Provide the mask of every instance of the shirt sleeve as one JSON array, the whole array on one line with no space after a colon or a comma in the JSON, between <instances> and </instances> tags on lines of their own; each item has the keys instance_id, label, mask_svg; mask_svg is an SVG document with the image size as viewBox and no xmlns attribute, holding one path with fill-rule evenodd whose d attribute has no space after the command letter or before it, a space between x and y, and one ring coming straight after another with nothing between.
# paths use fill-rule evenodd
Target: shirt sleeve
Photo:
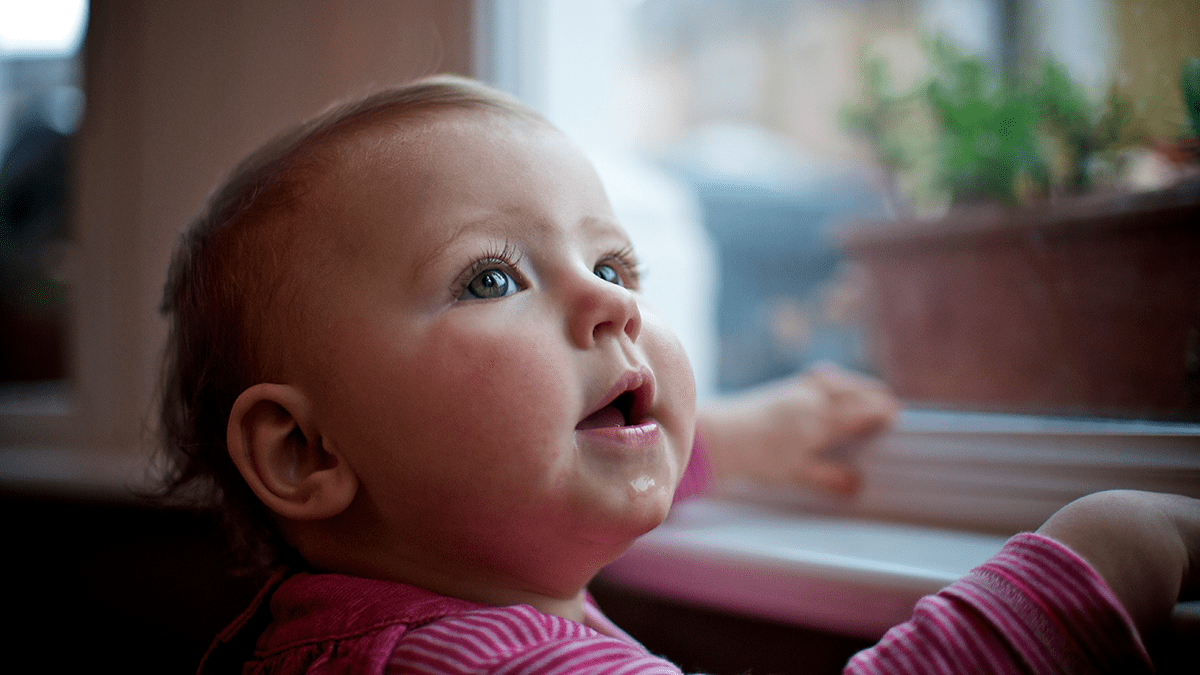
<instances>
[{"instance_id":1,"label":"shirt sleeve","mask_svg":"<svg viewBox=\"0 0 1200 675\"><path fill-rule=\"evenodd\" d=\"M957 675L961 673L1050 674L1153 673L1153 668L1131 619L1102 578L1083 560L1060 543L1039 535L1027 533L1012 537L998 554L957 582L919 601L910 620L891 629L877 645L854 656L844 671L847 675L876 675L909 673Z\"/></svg>"}]
</instances>

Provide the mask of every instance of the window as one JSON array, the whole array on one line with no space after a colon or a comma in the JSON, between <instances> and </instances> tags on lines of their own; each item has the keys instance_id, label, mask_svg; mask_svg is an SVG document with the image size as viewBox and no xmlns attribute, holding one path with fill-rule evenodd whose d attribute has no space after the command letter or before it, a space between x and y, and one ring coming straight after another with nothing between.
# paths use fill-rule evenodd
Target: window
<instances>
[{"instance_id":1,"label":"window","mask_svg":"<svg viewBox=\"0 0 1200 675\"><path fill-rule=\"evenodd\" d=\"M67 293L64 260L70 239L68 228L70 140L81 119L82 98L78 56L85 10L78 2L66 7L4 3L0 8L0 155L0 384L12 390L24 384L27 391L36 384L67 379Z\"/></svg>"},{"instance_id":2,"label":"window","mask_svg":"<svg viewBox=\"0 0 1200 675\"><path fill-rule=\"evenodd\" d=\"M60 440L74 435L79 416L75 415L79 370L73 341L81 296L76 295L79 241L71 224L75 136L83 116L82 45L87 19L87 3L79 0L38 3L0 2L0 426L5 436Z\"/></svg>"},{"instance_id":3,"label":"window","mask_svg":"<svg viewBox=\"0 0 1200 675\"><path fill-rule=\"evenodd\" d=\"M867 491L851 504L811 495L747 488L745 496L848 513L1009 531L1034 526L1067 500L1097 489L1124 486L1199 494L1200 475L1200 309L1194 303L1200 245L1200 163L1180 81L1189 58L1200 57L1200 18L1187 3L945 1L834 2L825 0L580 2L512 0L487 4L477 24L496 31L478 71L539 107L595 158L631 235L675 242L664 248L640 242L652 302L692 317L673 318L697 367L701 392L712 396L796 371L816 359L831 359L886 378L910 406L897 431L863 452ZM717 298L708 308L683 309L710 285ZM687 252L683 259L655 260L658 248Z\"/></svg>"}]
</instances>

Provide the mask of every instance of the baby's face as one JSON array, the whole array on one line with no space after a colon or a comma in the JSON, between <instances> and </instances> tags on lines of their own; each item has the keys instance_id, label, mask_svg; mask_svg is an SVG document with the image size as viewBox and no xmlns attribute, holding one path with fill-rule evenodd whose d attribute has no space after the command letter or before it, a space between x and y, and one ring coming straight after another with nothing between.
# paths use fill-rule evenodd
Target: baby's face
<instances>
[{"instance_id":1,"label":"baby's face","mask_svg":"<svg viewBox=\"0 0 1200 675\"><path fill-rule=\"evenodd\" d=\"M323 189L319 242L330 264L314 266L318 290L310 303L315 341L298 374L313 403L323 444L347 457L361 480L357 506L382 522L374 545L405 564L438 566L442 575L484 574L550 593L576 583L576 568L613 555L664 518L690 452L694 421L694 390L690 366L676 337L643 303L628 237L615 219L597 176L583 155L554 129L473 112L459 112L406 132L383 126L360 133L343 152L340 173Z\"/></svg>"}]
</instances>

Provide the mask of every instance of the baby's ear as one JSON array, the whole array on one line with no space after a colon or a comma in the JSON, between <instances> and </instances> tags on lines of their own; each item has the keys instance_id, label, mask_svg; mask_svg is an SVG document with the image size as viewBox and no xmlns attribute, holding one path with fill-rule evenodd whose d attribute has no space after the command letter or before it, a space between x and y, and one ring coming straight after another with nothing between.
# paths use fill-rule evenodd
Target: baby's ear
<instances>
[{"instance_id":1,"label":"baby's ear","mask_svg":"<svg viewBox=\"0 0 1200 675\"><path fill-rule=\"evenodd\" d=\"M338 515L350 505L358 489L358 478L344 458L327 451L320 436L307 399L300 390L288 385L261 383L248 388L236 400L231 411L227 428L227 445L230 456L249 486L266 506L279 515L292 520L320 520Z\"/></svg>"}]
</instances>

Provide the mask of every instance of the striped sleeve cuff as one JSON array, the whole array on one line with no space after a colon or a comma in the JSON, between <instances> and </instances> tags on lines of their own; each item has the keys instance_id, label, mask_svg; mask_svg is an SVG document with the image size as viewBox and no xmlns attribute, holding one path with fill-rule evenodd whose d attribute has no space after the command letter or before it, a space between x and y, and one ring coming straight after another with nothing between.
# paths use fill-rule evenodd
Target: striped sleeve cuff
<instances>
[{"instance_id":1,"label":"striped sleeve cuff","mask_svg":"<svg viewBox=\"0 0 1200 675\"><path fill-rule=\"evenodd\" d=\"M1011 538L997 555L970 572L966 577L918 603L911 620L892 629L878 645L855 656L847 667L847 673L944 673L948 675L969 672L1039 674L1076 673L1150 673L1154 670L1129 616L1106 583L1086 562L1055 540L1027 532Z\"/></svg>"},{"instance_id":2,"label":"striped sleeve cuff","mask_svg":"<svg viewBox=\"0 0 1200 675\"><path fill-rule=\"evenodd\" d=\"M1023 533L1012 538L998 554L970 574L960 589L946 589L951 596L956 594L986 617L1013 625L1015 629L1009 637L1012 647L1034 667L1032 672L1107 672L1122 673L1153 672L1153 667L1131 618L1108 585L1090 565L1067 547L1052 539L1033 533Z\"/></svg>"}]
</instances>

